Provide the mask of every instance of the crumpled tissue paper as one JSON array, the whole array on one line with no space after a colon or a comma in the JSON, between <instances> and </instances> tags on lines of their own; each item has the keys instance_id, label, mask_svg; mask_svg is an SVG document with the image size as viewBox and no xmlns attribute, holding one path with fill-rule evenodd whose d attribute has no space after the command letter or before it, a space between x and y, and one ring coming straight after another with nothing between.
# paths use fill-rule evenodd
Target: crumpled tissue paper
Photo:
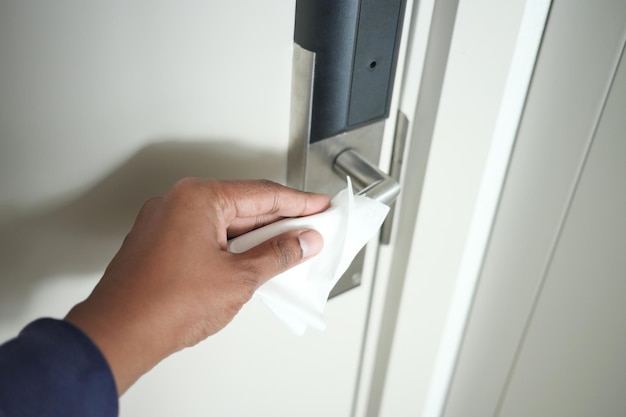
<instances>
[{"instance_id":1,"label":"crumpled tissue paper","mask_svg":"<svg viewBox=\"0 0 626 417\"><path fill-rule=\"evenodd\" d=\"M229 241L228 250L234 253L244 252L266 240L289 230L307 228L316 230L324 237L324 246L321 252L312 258L271 279L257 289L255 296L262 300L273 313L290 329L296 334L303 335L308 326L321 330L325 328L323 312L330 292L360 250L377 232L389 211L389 206L362 195L354 195L349 177L348 186L333 198L329 209L321 213L305 217L284 219L239 236Z\"/></svg>"}]
</instances>

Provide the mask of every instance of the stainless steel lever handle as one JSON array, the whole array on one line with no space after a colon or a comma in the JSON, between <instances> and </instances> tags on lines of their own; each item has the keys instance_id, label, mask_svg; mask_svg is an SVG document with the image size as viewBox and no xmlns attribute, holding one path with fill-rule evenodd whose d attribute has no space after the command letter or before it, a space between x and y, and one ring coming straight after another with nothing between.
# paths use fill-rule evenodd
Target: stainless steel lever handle
<instances>
[{"instance_id":1,"label":"stainless steel lever handle","mask_svg":"<svg viewBox=\"0 0 626 417\"><path fill-rule=\"evenodd\" d=\"M397 181L360 156L358 152L350 148L347 148L339 153L334 160L333 167L334 171L342 176L349 175L355 186L359 191L359 194L363 194L387 205L391 205L396 199L400 192L400 186Z\"/></svg>"}]
</instances>

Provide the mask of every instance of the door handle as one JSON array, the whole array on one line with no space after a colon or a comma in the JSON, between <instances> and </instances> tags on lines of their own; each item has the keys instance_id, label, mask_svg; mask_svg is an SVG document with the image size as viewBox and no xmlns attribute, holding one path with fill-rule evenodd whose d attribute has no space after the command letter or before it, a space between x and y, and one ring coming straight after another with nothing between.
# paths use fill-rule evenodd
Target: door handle
<instances>
[{"instance_id":1,"label":"door handle","mask_svg":"<svg viewBox=\"0 0 626 417\"><path fill-rule=\"evenodd\" d=\"M359 192L361 194L390 206L395 201L400 192L400 184L393 178L368 161L353 149L348 148L342 151L337 155L333 164L334 170L340 175L345 176L349 176Z\"/></svg>"}]
</instances>

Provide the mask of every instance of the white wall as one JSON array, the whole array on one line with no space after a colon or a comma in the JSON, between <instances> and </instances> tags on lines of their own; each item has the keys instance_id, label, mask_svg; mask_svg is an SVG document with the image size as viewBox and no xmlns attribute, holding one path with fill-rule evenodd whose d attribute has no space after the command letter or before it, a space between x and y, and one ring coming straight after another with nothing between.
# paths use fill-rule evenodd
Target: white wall
<instances>
[{"instance_id":1,"label":"white wall","mask_svg":"<svg viewBox=\"0 0 626 417\"><path fill-rule=\"evenodd\" d=\"M613 394L612 390L623 385L624 366L623 275L623 258L618 254L623 246L623 185L624 75L623 62L609 94L626 36L625 3L609 1L599 2L571 1L553 4L515 149L472 311L448 400L445 416L524 415L617 415L624 407L623 397Z\"/></svg>"},{"instance_id":2,"label":"white wall","mask_svg":"<svg viewBox=\"0 0 626 417\"><path fill-rule=\"evenodd\" d=\"M622 2L554 2L520 126L487 257L477 270L480 282L460 356L445 364L455 373L451 392L437 375L436 359L441 355L446 318L453 305L472 214L499 106L499 99L518 27L523 2L459 1L459 8L419 211L381 409L381 416L442 416L617 415L624 411L624 398L618 392L624 385L624 260L623 181L624 79L623 62L607 101L607 93L626 38ZM417 156L410 154L408 175Z\"/></svg>"},{"instance_id":3,"label":"white wall","mask_svg":"<svg viewBox=\"0 0 626 417\"><path fill-rule=\"evenodd\" d=\"M527 319L525 332L520 339L516 357L510 365L507 384L501 391L499 416L506 417L550 414L554 417L614 416L622 414L626 408L626 399L621 393L626 384L626 306L624 302L626 259L623 255L623 249L626 245L626 195L624 188L626 144L624 140L626 97L626 59L622 58L619 69L590 143L586 151L584 164L577 173L575 191L568 202L567 211L558 224L558 238L553 244L543 271L542 281Z\"/></svg>"}]
</instances>

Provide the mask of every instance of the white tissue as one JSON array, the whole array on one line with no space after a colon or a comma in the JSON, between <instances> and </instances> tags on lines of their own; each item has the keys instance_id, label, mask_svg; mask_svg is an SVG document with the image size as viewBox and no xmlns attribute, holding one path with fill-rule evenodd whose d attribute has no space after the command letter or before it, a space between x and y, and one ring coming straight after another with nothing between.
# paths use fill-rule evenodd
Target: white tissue
<instances>
[{"instance_id":1,"label":"white tissue","mask_svg":"<svg viewBox=\"0 0 626 417\"><path fill-rule=\"evenodd\" d=\"M296 334L301 335L310 326L322 331L325 327L323 313L330 292L360 250L375 234L384 220L389 210L388 206L364 196L353 194L351 183L348 177L348 186L332 199L330 208L321 213L305 217L285 219L268 225L232 239L229 243L229 250L234 253L241 253L272 237L293 229L311 228L316 230L324 237L324 247L318 255L271 279L256 291L255 296L261 299L278 318L282 321Z\"/></svg>"}]
</instances>

